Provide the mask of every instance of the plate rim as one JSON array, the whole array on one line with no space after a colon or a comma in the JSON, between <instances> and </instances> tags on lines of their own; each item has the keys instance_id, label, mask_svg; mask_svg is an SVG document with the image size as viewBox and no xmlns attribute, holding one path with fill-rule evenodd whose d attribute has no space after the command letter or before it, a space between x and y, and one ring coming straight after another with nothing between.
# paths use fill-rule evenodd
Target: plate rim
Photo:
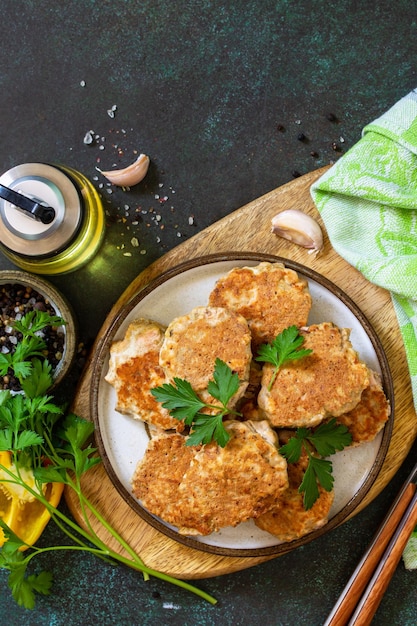
<instances>
[{"instance_id":1,"label":"plate rim","mask_svg":"<svg viewBox=\"0 0 417 626\"><path fill-rule=\"evenodd\" d=\"M290 259L266 253L231 251L200 256L181 262L162 272L152 279L135 293L114 318L98 341L91 363L92 371L92 381L89 394L89 405L95 428L94 436L103 465L112 485L135 513L152 527L177 542L194 549L222 556L243 557L279 556L308 543L331 531L349 519L368 493L375 481L382 467L388 451L393 428L395 404L393 379L383 345L367 316L347 293L336 284L323 275L310 268ZM381 370L381 374L384 391L390 403L390 416L383 429L381 442L374 462L360 488L337 514L332 517L324 526L295 540L259 548L229 548L203 543L191 537L181 535L145 509L132 495L120 481L109 459L101 433L98 408L98 396L104 363L108 353L108 346L125 320L136 306L156 288L178 275L195 268L212 264L233 261L247 261L280 263L323 286L340 300L354 315L365 331L375 351Z\"/></svg>"}]
</instances>

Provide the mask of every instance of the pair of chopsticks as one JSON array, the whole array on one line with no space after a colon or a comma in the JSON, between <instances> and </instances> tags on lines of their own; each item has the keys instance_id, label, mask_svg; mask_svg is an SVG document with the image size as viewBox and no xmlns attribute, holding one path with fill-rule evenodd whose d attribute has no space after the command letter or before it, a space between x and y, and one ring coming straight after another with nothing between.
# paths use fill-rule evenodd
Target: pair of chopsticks
<instances>
[{"instance_id":1,"label":"pair of chopsticks","mask_svg":"<svg viewBox=\"0 0 417 626\"><path fill-rule=\"evenodd\" d=\"M364 555L352 575L323 626L366 626L370 624L400 560L404 549L417 523L417 463L406 480Z\"/></svg>"}]
</instances>

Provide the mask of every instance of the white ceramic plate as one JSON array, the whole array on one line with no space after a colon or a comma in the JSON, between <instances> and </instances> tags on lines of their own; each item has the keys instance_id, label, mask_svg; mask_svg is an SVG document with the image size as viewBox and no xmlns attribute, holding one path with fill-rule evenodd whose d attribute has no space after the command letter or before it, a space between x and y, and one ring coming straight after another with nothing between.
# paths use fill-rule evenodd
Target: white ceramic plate
<instances>
[{"instance_id":1,"label":"white ceramic plate","mask_svg":"<svg viewBox=\"0 0 417 626\"><path fill-rule=\"evenodd\" d=\"M335 498L328 523L325 527L289 544L280 542L277 538L257 528L252 521L200 538L188 538L178 534L176 529L149 513L131 493L131 479L137 463L144 455L149 438L145 425L115 411L116 396L113 387L103 380L108 368L109 347L112 341L123 337L130 322L137 317L149 318L167 326L174 317L187 313L197 306L205 305L216 280L236 266L255 265L262 261L281 262L308 280L313 302L308 324L330 321L341 327L351 328L351 343L369 367L381 373L385 391L393 407L392 381L383 348L368 321L348 296L328 280L309 269L296 263L273 256L248 253L232 253L224 255L214 255L187 262L165 273L145 288L126 305L100 342L93 364L93 385L91 391L91 408L96 427L97 443L107 471L114 485L136 512L152 525L179 542L211 552L236 556L242 555L279 554L307 542L340 524L358 505L372 485L382 465L389 443L393 417L374 441L336 454L332 458L335 481Z\"/></svg>"}]
</instances>

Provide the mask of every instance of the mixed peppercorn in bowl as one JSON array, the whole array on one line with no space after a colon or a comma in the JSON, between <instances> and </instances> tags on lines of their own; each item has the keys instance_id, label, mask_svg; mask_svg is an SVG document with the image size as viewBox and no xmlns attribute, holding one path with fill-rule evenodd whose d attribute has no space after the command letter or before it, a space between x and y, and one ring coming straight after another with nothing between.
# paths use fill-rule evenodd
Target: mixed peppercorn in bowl
<instances>
[{"instance_id":1,"label":"mixed peppercorn in bowl","mask_svg":"<svg viewBox=\"0 0 417 626\"><path fill-rule=\"evenodd\" d=\"M20 321L25 315L33 311L39 311L60 317L64 320L65 324L58 326L51 325L42 330L42 337L46 345L44 356L52 366L54 373L54 385L58 384L67 374L73 363L77 347L77 335L76 322L70 305L55 287L48 281L35 275L17 270L0 271L0 354L12 354L20 340L19 332L14 325L16 321ZM19 391L19 382L10 371L0 376L0 389L8 389L14 391Z\"/></svg>"}]
</instances>

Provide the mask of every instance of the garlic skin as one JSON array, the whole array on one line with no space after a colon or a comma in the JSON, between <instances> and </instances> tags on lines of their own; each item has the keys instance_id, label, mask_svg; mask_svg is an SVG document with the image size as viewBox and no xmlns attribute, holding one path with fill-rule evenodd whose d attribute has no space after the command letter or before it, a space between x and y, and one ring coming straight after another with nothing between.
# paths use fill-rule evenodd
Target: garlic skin
<instances>
[{"instance_id":1,"label":"garlic skin","mask_svg":"<svg viewBox=\"0 0 417 626\"><path fill-rule=\"evenodd\" d=\"M276 235L291 241L296 244L311 250L311 252L319 252L323 247L323 235L319 224L310 216L297 209L289 209L281 212L274 216L271 221L272 227L272 232Z\"/></svg>"},{"instance_id":2,"label":"garlic skin","mask_svg":"<svg viewBox=\"0 0 417 626\"><path fill-rule=\"evenodd\" d=\"M150 162L150 158L144 154L140 154L136 161L127 167L122 169L107 171L103 171L97 168L99 172L109 180L114 185L122 187L131 187L141 182L148 172Z\"/></svg>"}]
</instances>

